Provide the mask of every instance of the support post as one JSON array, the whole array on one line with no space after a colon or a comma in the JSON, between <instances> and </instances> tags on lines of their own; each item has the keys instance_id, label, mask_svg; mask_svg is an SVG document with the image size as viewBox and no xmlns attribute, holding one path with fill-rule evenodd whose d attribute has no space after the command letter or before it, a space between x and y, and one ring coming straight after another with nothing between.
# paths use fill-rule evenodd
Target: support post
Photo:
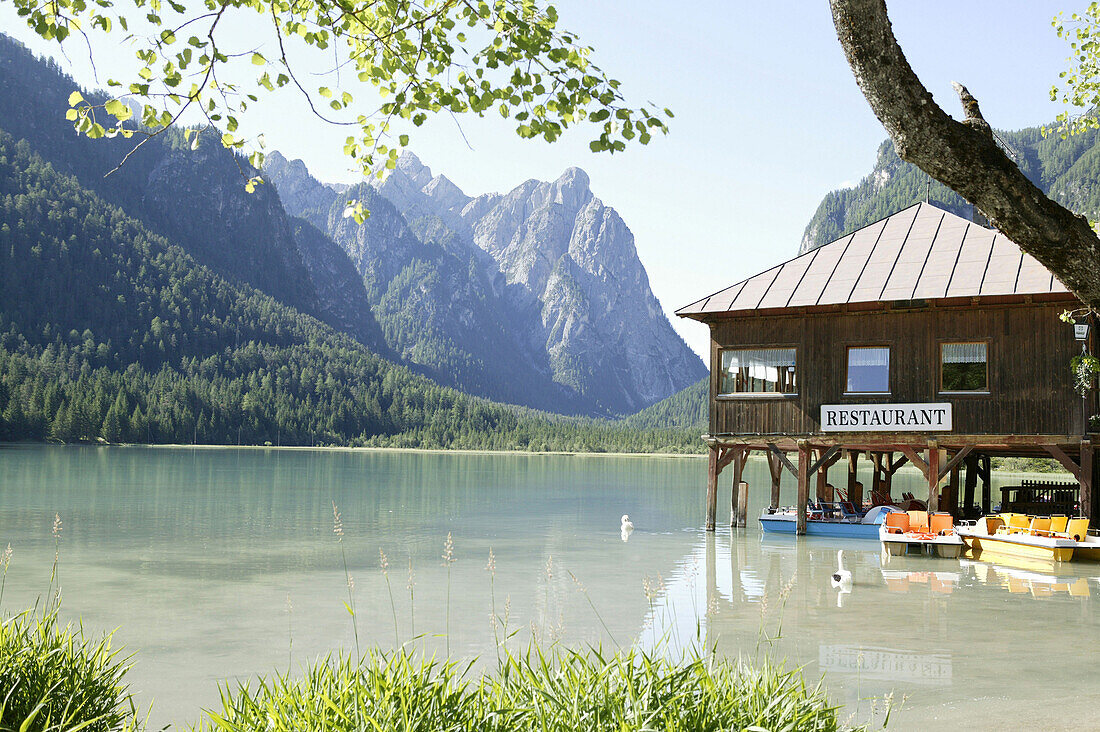
<instances>
[{"instance_id":1,"label":"support post","mask_svg":"<svg viewBox=\"0 0 1100 732\"><path fill-rule=\"evenodd\" d=\"M809 469L812 457L812 452L806 440L799 440L798 445L798 472L796 518L796 535L805 535L806 531L807 508L809 485Z\"/></svg>"},{"instance_id":2,"label":"support post","mask_svg":"<svg viewBox=\"0 0 1100 732\"><path fill-rule=\"evenodd\" d=\"M780 489L783 466L777 455L770 451L767 454L771 479L771 501L770 506L773 510L779 507L780 499Z\"/></svg>"},{"instance_id":3,"label":"support post","mask_svg":"<svg viewBox=\"0 0 1100 732\"><path fill-rule=\"evenodd\" d=\"M1081 455L1080 459L1081 471L1081 477L1079 481L1079 498L1082 515L1090 520L1090 528L1093 521L1092 487L1093 475L1093 447L1089 438L1081 441Z\"/></svg>"},{"instance_id":4,"label":"support post","mask_svg":"<svg viewBox=\"0 0 1100 732\"><path fill-rule=\"evenodd\" d=\"M730 517L731 523L731 527L736 525L736 516L739 486L741 483L748 456L750 451L747 448L738 452L734 457L732 465L733 467L733 475L731 495L731 512Z\"/></svg>"},{"instance_id":5,"label":"support post","mask_svg":"<svg viewBox=\"0 0 1100 732\"><path fill-rule=\"evenodd\" d=\"M715 530L717 499L717 489L719 470L719 449L716 445L709 449L706 501L705 530L711 532Z\"/></svg>"},{"instance_id":6,"label":"support post","mask_svg":"<svg viewBox=\"0 0 1100 732\"><path fill-rule=\"evenodd\" d=\"M736 514L736 528L744 528L747 526L747 515L748 493L749 483L742 481L738 483L736 493L737 497Z\"/></svg>"},{"instance_id":7,"label":"support post","mask_svg":"<svg viewBox=\"0 0 1100 732\"><path fill-rule=\"evenodd\" d=\"M860 451L856 450L846 450L848 466L847 486L846 491L848 499L857 510L861 510L863 501L862 492L862 486L858 480L858 462L860 455Z\"/></svg>"},{"instance_id":8,"label":"support post","mask_svg":"<svg viewBox=\"0 0 1100 732\"><path fill-rule=\"evenodd\" d=\"M956 520L959 516L959 506L958 501L960 477L960 466L957 464L950 469L949 488L949 497L946 503L946 509Z\"/></svg>"},{"instance_id":9,"label":"support post","mask_svg":"<svg viewBox=\"0 0 1100 732\"><path fill-rule=\"evenodd\" d=\"M969 519L970 508L975 505L975 490L977 483L977 475L978 455L967 455L965 462L966 469L964 495L963 499L964 511Z\"/></svg>"},{"instance_id":10,"label":"support post","mask_svg":"<svg viewBox=\"0 0 1100 732\"><path fill-rule=\"evenodd\" d=\"M991 460L989 455L983 455L979 457L979 472L982 482L982 508L983 514L989 514L991 511L991 477L990 473L991 467Z\"/></svg>"},{"instance_id":11,"label":"support post","mask_svg":"<svg viewBox=\"0 0 1100 732\"><path fill-rule=\"evenodd\" d=\"M823 501L833 502L833 496L827 495L829 492L827 486L827 467L823 463L817 472L816 493L818 502ZM824 461L826 453L825 448L817 451L819 461Z\"/></svg>"},{"instance_id":12,"label":"support post","mask_svg":"<svg viewBox=\"0 0 1100 732\"><path fill-rule=\"evenodd\" d=\"M939 483L940 477L939 470L941 462L941 451L938 446L938 442L934 440L928 442L927 460L928 468L928 487L927 510L931 513L939 510Z\"/></svg>"},{"instance_id":13,"label":"support post","mask_svg":"<svg viewBox=\"0 0 1100 732\"><path fill-rule=\"evenodd\" d=\"M892 480L894 472L893 465L893 451L890 451L884 454L885 461L884 472L885 473L883 483L886 494L892 497Z\"/></svg>"},{"instance_id":14,"label":"support post","mask_svg":"<svg viewBox=\"0 0 1100 732\"><path fill-rule=\"evenodd\" d=\"M882 453L878 452L873 452L869 453L873 463L872 495L880 495L882 490L882 483L881 479L882 469Z\"/></svg>"}]
</instances>

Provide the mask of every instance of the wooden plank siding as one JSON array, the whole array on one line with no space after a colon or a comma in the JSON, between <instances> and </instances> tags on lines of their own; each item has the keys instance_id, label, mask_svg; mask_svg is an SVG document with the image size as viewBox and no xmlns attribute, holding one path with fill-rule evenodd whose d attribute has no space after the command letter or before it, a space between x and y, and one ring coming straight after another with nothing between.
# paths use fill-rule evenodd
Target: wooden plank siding
<instances>
[{"instance_id":1,"label":"wooden plank siding","mask_svg":"<svg viewBox=\"0 0 1100 732\"><path fill-rule=\"evenodd\" d=\"M928 307L906 310L883 308L867 312L735 314L707 318L711 328L710 435L784 435L809 436L821 434L819 422L821 404L950 402L953 406L953 435L1058 435L1081 434L1081 398L1074 392L1069 362L1080 350L1070 327L1057 316L1076 301L1061 302L1027 303L1006 305L974 304L963 307ZM785 397L727 397L718 395L721 348L796 347L798 395ZM940 394L940 343L950 341L987 341L989 395ZM863 345L890 346L890 396L845 395L847 347Z\"/></svg>"}]
</instances>

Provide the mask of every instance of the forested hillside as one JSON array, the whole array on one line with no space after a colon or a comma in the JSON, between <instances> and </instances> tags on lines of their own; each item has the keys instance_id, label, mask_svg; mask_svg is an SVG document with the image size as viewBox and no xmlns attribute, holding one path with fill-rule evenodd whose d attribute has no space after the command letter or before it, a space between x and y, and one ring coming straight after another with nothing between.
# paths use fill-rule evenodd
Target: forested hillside
<instances>
[{"instance_id":1,"label":"forested hillside","mask_svg":"<svg viewBox=\"0 0 1100 732\"><path fill-rule=\"evenodd\" d=\"M398 446L601 451L698 450L695 431L626 429L609 422L554 417L498 405L439 386L373 354L355 340L245 284L230 282L133 218L56 170L22 142L0 131L0 381L0 435L5 439L134 441L160 443L394 445Z\"/></svg>"},{"instance_id":2,"label":"forested hillside","mask_svg":"<svg viewBox=\"0 0 1100 732\"><path fill-rule=\"evenodd\" d=\"M911 164L902 162L895 152L892 141L887 140L880 145L874 170L854 187L828 192L807 226L801 243L800 252L804 252L834 240L849 232L885 217L921 200L927 200L960 216L971 217L973 208L962 198ZM1093 220L1100 218L1100 131L1093 130L1063 139L1056 134L1044 137L1039 127L1014 131L998 131L998 136L1021 169L1037 186L1068 208Z\"/></svg>"}]
</instances>

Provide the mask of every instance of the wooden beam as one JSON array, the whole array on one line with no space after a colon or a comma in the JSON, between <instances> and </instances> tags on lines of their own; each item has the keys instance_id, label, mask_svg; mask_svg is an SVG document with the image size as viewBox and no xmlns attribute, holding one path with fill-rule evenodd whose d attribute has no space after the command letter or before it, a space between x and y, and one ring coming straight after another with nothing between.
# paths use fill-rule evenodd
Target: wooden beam
<instances>
[{"instance_id":1,"label":"wooden beam","mask_svg":"<svg viewBox=\"0 0 1100 732\"><path fill-rule=\"evenodd\" d=\"M982 480L982 508L983 514L988 514L991 510L991 471L990 467L991 461L989 455L983 455L979 457L978 467L978 474Z\"/></svg>"},{"instance_id":2,"label":"wooden beam","mask_svg":"<svg viewBox=\"0 0 1100 732\"><path fill-rule=\"evenodd\" d=\"M737 523L737 515L738 495L739 487L742 481L744 471L750 450L746 448L740 450L733 460L733 475L731 495L731 515L730 513L731 527Z\"/></svg>"},{"instance_id":3,"label":"wooden beam","mask_svg":"<svg viewBox=\"0 0 1100 732\"><path fill-rule=\"evenodd\" d=\"M941 499L941 504L946 503L946 509L954 518L958 518L959 514L958 500L960 477L960 469L957 463L950 471L950 477L947 489L947 499Z\"/></svg>"},{"instance_id":4,"label":"wooden beam","mask_svg":"<svg viewBox=\"0 0 1100 732\"><path fill-rule=\"evenodd\" d=\"M1081 479L1079 483L1079 499L1082 515L1090 520L1091 527L1093 519L1093 507L1092 503L1093 485L1093 447L1089 438L1081 441Z\"/></svg>"},{"instance_id":5,"label":"wooden beam","mask_svg":"<svg viewBox=\"0 0 1100 732\"><path fill-rule=\"evenodd\" d=\"M789 460L784 452L777 447L775 443L769 442L766 445L767 449L778 458L783 466L793 475L797 478L799 471Z\"/></svg>"},{"instance_id":6,"label":"wooden beam","mask_svg":"<svg viewBox=\"0 0 1100 732\"><path fill-rule=\"evenodd\" d=\"M778 508L780 500L780 489L783 466L779 459L779 456L768 450L767 455L771 480L771 508Z\"/></svg>"},{"instance_id":7,"label":"wooden beam","mask_svg":"<svg viewBox=\"0 0 1100 732\"><path fill-rule=\"evenodd\" d=\"M705 517L705 527L706 531L715 531L717 497L717 489L719 470L718 466L719 456L719 448L713 447L709 449Z\"/></svg>"},{"instance_id":8,"label":"wooden beam","mask_svg":"<svg viewBox=\"0 0 1100 732\"><path fill-rule=\"evenodd\" d=\"M945 465L940 468L939 477L941 480L949 472L953 469L973 450L973 446L965 446L952 457Z\"/></svg>"},{"instance_id":9,"label":"wooden beam","mask_svg":"<svg viewBox=\"0 0 1100 732\"><path fill-rule=\"evenodd\" d=\"M899 446L900 451L908 458L909 462L919 469L927 480L929 473L929 466L927 462L919 456L913 448L909 446Z\"/></svg>"},{"instance_id":10,"label":"wooden beam","mask_svg":"<svg viewBox=\"0 0 1100 732\"><path fill-rule=\"evenodd\" d=\"M904 453L895 461L891 462L888 471L891 475L895 473L899 469L907 462L909 461L908 457Z\"/></svg>"},{"instance_id":11,"label":"wooden beam","mask_svg":"<svg viewBox=\"0 0 1100 732\"><path fill-rule=\"evenodd\" d=\"M1056 459L1077 479L1080 485L1083 479L1082 476L1081 466L1071 458L1057 445L1043 445L1044 448Z\"/></svg>"},{"instance_id":12,"label":"wooden beam","mask_svg":"<svg viewBox=\"0 0 1100 732\"><path fill-rule=\"evenodd\" d=\"M928 459L926 476L928 480L928 497L926 503L926 507L929 512L934 512L939 510L939 497L940 467L942 455L942 451L936 441L930 440L928 444Z\"/></svg>"},{"instance_id":13,"label":"wooden beam","mask_svg":"<svg viewBox=\"0 0 1100 732\"><path fill-rule=\"evenodd\" d=\"M858 461L861 453L857 450L845 450L848 462L847 498L857 510L861 510L863 500L862 491L862 487L858 480Z\"/></svg>"},{"instance_id":14,"label":"wooden beam","mask_svg":"<svg viewBox=\"0 0 1100 732\"><path fill-rule=\"evenodd\" d=\"M975 490L977 483L978 455L968 455L965 460L965 465L966 471L963 504L968 513L975 500Z\"/></svg>"},{"instance_id":15,"label":"wooden beam","mask_svg":"<svg viewBox=\"0 0 1100 732\"><path fill-rule=\"evenodd\" d=\"M840 448L836 446L832 446L822 453L818 460L809 467L809 473L811 474L817 471L823 466L827 467L836 461L832 458L839 453Z\"/></svg>"},{"instance_id":16,"label":"wooden beam","mask_svg":"<svg viewBox=\"0 0 1100 732\"><path fill-rule=\"evenodd\" d=\"M806 527L808 495L809 471L811 456L809 444L802 440L799 444L799 454L798 471L796 521L796 534L803 536L806 532Z\"/></svg>"},{"instance_id":17,"label":"wooden beam","mask_svg":"<svg viewBox=\"0 0 1100 732\"><path fill-rule=\"evenodd\" d=\"M745 528L747 524L748 483L743 481L738 483L735 489L736 499L736 519L735 524L737 528Z\"/></svg>"},{"instance_id":18,"label":"wooden beam","mask_svg":"<svg viewBox=\"0 0 1100 732\"><path fill-rule=\"evenodd\" d=\"M880 494L882 490L882 453L876 452L869 453L872 460L872 494Z\"/></svg>"}]
</instances>

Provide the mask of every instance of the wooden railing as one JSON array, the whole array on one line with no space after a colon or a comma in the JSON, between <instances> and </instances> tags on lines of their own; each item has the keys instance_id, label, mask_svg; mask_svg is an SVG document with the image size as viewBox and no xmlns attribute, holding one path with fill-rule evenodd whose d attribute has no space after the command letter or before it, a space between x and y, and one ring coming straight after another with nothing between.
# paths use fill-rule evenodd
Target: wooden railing
<instances>
[{"instance_id":1,"label":"wooden railing","mask_svg":"<svg viewBox=\"0 0 1100 732\"><path fill-rule=\"evenodd\" d=\"M1079 485L1075 484L1050 481L1024 480L1017 486L1005 486L1001 488L1002 496L1002 511L1035 515L1062 515L1073 516L1078 514Z\"/></svg>"}]
</instances>

